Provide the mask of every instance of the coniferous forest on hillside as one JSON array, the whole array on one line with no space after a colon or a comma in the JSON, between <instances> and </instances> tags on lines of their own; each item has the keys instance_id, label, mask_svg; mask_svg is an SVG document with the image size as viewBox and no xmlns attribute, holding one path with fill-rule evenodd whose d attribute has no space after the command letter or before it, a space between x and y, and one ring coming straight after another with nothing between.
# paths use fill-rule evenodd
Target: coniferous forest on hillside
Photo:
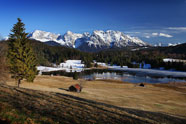
<instances>
[{"instance_id":1,"label":"coniferous forest on hillside","mask_svg":"<svg viewBox=\"0 0 186 124\"><path fill-rule=\"evenodd\" d=\"M79 59L83 61L88 68L92 65L90 64L94 59L98 62L104 62L109 64L112 65L127 66L133 68L137 68L139 67L139 63L144 63L151 64L152 69L153 68L158 68L163 67L166 69L173 69L177 70L184 71L186 70L186 65L182 62L163 62L164 57L165 58L182 59L186 59L186 44L176 45L178 46L166 47L150 47L145 49L145 48L133 51L129 49L111 49L105 50L98 52L85 52L75 49L62 46L51 46L41 42L34 40L29 40L32 46L35 53L36 53L37 63L38 65L51 66L53 65L51 64L57 64L57 65L66 60L71 59ZM7 46L7 42L9 41L0 41L0 46L5 52L6 54Z\"/></svg>"}]
</instances>

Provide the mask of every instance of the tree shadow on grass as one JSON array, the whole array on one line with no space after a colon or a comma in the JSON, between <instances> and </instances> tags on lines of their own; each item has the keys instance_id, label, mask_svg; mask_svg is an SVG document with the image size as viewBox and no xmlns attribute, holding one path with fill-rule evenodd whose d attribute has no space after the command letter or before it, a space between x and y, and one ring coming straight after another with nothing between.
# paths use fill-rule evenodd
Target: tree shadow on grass
<instances>
[{"instance_id":1,"label":"tree shadow on grass","mask_svg":"<svg viewBox=\"0 0 186 124\"><path fill-rule=\"evenodd\" d=\"M66 91L69 91L69 89L62 88L58 88L58 89Z\"/></svg>"},{"instance_id":2,"label":"tree shadow on grass","mask_svg":"<svg viewBox=\"0 0 186 124\"><path fill-rule=\"evenodd\" d=\"M135 109L127 108L120 107L104 103L86 99L66 94L50 92L44 92L21 88L13 88L7 86L2 88L7 88L7 94L3 99L3 96L0 96L0 99L2 99L10 104L19 110L26 113L28 111L30 111L39 115L38 118L42 117L43 116L49 118L50 118L61 123L84 123L88 124L97 123L107 123L111 124L124 123L169 123L169 124L173 123L182 124L186 122L186 119L179 118L174 116L157 112L152 112L139 110ZM0 92L6 92L3 90L1 91L1 85L0 88ZM12 95L8 95L9 92L12 92ZM66 90L67 92L67 89L63 89L61 90Z\"/></svg>"}]
</instances>

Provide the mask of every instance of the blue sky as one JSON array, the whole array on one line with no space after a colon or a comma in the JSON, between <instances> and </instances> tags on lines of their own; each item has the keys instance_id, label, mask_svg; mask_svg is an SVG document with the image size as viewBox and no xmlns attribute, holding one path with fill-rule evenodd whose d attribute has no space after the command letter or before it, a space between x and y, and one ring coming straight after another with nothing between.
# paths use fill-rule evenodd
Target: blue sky
<instances>
[{"instance_id":1,"label":"blue sky","mask_svg":"<svg viewBox=\"0 0 186 124\"><path fill-rule=\"evenodd\" d=\"M69 30L73 32L79 33L86 32L91 32L94 30L118 30L130 35L140 37L141 39L150 43L156 43L161 42L165 43L170 42L186 42L186 0L0 0L0 15L1 19L0 24L0 37L4 37L8 35L12 27L16 22L18 17L20 17L26 25L26 31L31 32L37 29L62 34Z\"/></svg>"}]
</instances>

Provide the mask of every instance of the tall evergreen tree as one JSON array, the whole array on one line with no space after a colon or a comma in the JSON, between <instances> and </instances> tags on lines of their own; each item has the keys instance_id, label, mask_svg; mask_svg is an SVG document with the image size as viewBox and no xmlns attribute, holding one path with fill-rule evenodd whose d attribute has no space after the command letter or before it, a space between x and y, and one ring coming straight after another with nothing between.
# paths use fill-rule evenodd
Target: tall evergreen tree
<instances>
[{"instance_id":1,"label":"tall evergreen tree","mask_svg":"<svg viewBox=\"0 0 186 124\"><path fill-rule=\"evenodd\" d=\"M21 82L24 78L29 82L33 82L34 79L37 72L36 65L36 58L33 52L28 39L28 33L25 33L24 22L23 24L20 18L18 18L18 22L16 23L11 31L12 32L9 36L9 42L8 55L7 57L9 62L9 66L10 72L12 75L12 77L16 79L18 86L18 88Z\"/></svg>"}]
</instances>

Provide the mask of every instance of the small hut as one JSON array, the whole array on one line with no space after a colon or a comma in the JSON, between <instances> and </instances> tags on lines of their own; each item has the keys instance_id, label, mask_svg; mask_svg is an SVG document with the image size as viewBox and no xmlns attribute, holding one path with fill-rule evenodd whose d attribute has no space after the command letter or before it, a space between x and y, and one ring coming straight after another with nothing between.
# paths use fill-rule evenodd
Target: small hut
<instances>
[{"instance_id":1,"label":"small hut","mask_svg":"<svg viewBox=\"0 0 186 124\"><path fill-rule=\"evenodd\" d=\"M144 83L140 83L139 85L140 87L144 87L146 85Z\"/></svg>"},{"instance_id":2,"label":"small hut","mask_svg":"<svg viewBox=\"0 0 186 124\"><path fill-rule=\"evenodd\" d=\"M76 85L73 85L69 87L69 91L76 92L81 92L82 88L82 86L78 84L74 84Z\"/></svg>"}]
</instances>

